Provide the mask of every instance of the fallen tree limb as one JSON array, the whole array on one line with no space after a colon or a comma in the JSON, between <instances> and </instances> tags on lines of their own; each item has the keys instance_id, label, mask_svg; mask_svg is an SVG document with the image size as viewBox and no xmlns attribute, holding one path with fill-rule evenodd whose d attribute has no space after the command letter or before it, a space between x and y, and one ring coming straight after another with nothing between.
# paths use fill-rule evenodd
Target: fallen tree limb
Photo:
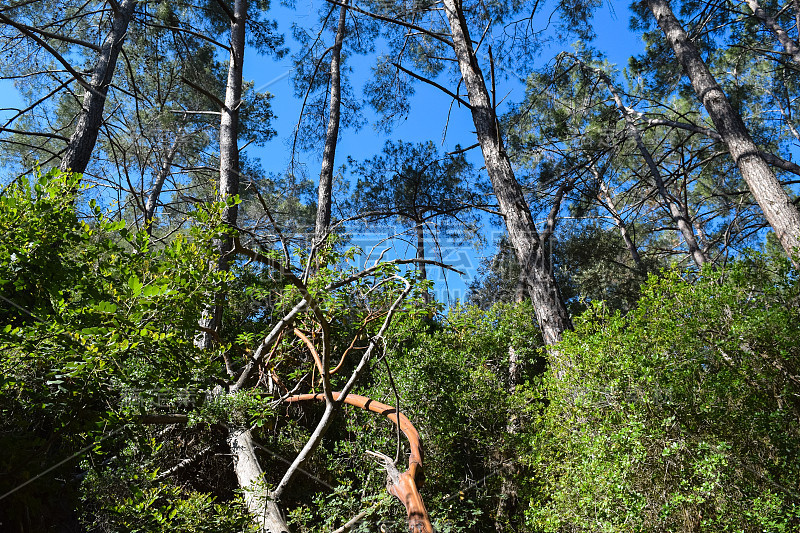
<instances>
[{"instance_id":1,"label":"fallen tree limb","mask_svg":"<svg viewBox=\"0 0 800 533\"><path fill-rule=\"evenodd\" d=\"M358 407L384 416L399 427L409 442L411 453L409 459L409 467L405 472L399 473L393 461L385 455L371 452L371 454L379 459L387 471L387 488L388 492L398 498L407 510L408 531L414 533L420 532L429 533L433 532L430 520L417 486L417 476L422 474L423 451L418 431L406 416L398 412L396 408L377 402L367 397L351 394L344 396L338 392L331 393L335 401ZM325 401L325 394L304 394L290 397L285 401L292 403L311 400Z\"/></svg>"}]
</instances>

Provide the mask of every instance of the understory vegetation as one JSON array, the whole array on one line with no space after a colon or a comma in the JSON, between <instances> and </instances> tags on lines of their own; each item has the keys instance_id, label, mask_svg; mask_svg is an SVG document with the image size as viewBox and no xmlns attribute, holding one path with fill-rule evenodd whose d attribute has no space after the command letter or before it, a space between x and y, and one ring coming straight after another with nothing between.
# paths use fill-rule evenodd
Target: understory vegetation
<instances>
[{"instance_id":1,"label":"understory vegetation","mask_svg":"<svg viewBox=\"0 0 800 533\"><path fill-rule=\"evenodd\" d=\"M420 296L405 302L381 341L381 351L360 379L358 393L401 409L421 434L425 452L423 496L436 531L489 531L503 518L512 531L794 531L800 526L799 469L800 387L800 287L796 271L773 245L762 252L751 252L722 268L688 272L670 268L649 277L630 311L615 310L603 301L589 301L558 348L559 364L549 363L528 303L458 306L444 312L424 305ZM231 468L224 427L239 416L254 432L267 483L276 483L320 416L322 405L281 404L282 388L301 384L302 392L321 390L309 355L297 337L285 337L259 371L277 376L272 392L262 387L216 399L210 392L226 375L221 352L228 350L246 356L252 337L284 303L264 298L279 283L261 269L243 263L224 275L212 269L219 205L199 207L192 231L161 244L106 218L98 208L88 220L75 217L74 177L53 173L31 181L21 180L0 199L0 266L3 299L16 305L3 307L1 423L3 487L16 489L2 501L3 526L28 523L41 530L138 531L239 531L253 527ZM367 451L406 455L405 442L390 421L347 406L280 502L294 531L333 531L360 513L365 513L353 531L404 530L402 506L385 492L386 475ZM246 278L248 291L239 291L231 318L244 331L212 351L198 349L194 341L205 292L235 289ZM350 299L345 306L320 294L343 343L365 338L375 301ZM332 278L347 270L352 252L342 251L318 276ZM501 516L503 483L514 482L514 512ZM146 419L178 412L188 415L178 423L153 425ZM523 366L514 384L508 370L511 354ZM346 371L358 357L350 353L342 363Z\"/></svg>"}]
</instances>

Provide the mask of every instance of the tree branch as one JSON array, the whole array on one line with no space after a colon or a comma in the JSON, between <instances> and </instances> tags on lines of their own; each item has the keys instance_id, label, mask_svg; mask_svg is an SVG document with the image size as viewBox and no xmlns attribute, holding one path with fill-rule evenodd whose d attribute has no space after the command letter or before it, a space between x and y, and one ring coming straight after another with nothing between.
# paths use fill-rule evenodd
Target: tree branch
<instances>
[{"instance_id":1,"label":"tree branch","mask_svg":"<svg viewBox=\"0 0 800 533\"><path fill-rule=\"evenodd\" d=\"M546 225L541 234L540 239L540 246L544 247L545 243L552 235L555 229L558 213L560 209L563 198L566 193L572 189L574 183L579 173L573 171L572 175L559 186L553 201L553 205L548 215Z\"/></svg>"},{"instance_id":2,"label":"tree branch","mask_svg":"<svg viewBox=\"0 0 800 533\"><path fill-rule=\"evenodd\" d=\"M405 285L405 289L393 303L378 333L370 340L370 344L339 395L338 399L332 391L327 390L320 397L325 399L325 411L320 421L315 428L312 434L279 483L272 495L276 500L280 497L297 471L308 459L319 444L333 421L333 417L342 404L342 399L346 399L349 392L360 378L365 369L375 347L383 337L396 311L412 289L412 285L405 279L397 276Z\"/></svg>"},{"instance_id":3,"label":"tree branch","mask_svg":"<svg viewBox=\"0 0 800 533\"><path fill-rule=\"evenodd\" d=\"M28 30L26 26L17 23L5 15L0 12L0 21L10 25L35 42L54 57L58 62L62 64L69 74L71 74L80 85L97 96L104 98L106 97L82 77L67 61L63 56L45 41L32 32Z\"/></svg>"},{"instance_id":4,"label":"tree branch","mask_svg":"<svg viewBox=\"0 0 800 533\"><path fill-rule=\"evenodd\" d=\"M68 142L69 140L68 138L54 133L40 132L31 132L13 129L7 128L0 128L0 131L7 132L15 134L35 136L56 139Z\"/></svg>"},{"instance_id":5,"label":"tree branch","mask_svg":"<svg viewBox=\"0 0 800 533\"><path fill-rule=\"evenodd\" d=\"M446 44L450 47L452 47L452 42L438 34L425 29L416 25L367 11L352 5L347 5L336 0L325 0L334 5L347 7L349 9L381 21L387 22L418 31L428 36Z\"/></svg>"},{"instance_id":6,"label":"tree branch","mask_svg":"<svg viewBox=\"0 0 800 533\"><path fill-rule=\"evenodd\" d=\"M667 126L694 132L707 136L717 142L722 142L722 137L718 132L711 128L699 126L694 124L681 122L665 119L645 118L640 116L647 126ZM763 151L759 150L759 155L769 164L791 173L800 175L800 165L784 159L770 152Z\"/></svg>"},{"instance_id":7,"label":"tree branch","mask_svg":"<svg viewBox=\"0 0 800 533\"><path fill-rule=\"evenodd\" d=\"M49 32L44 30L19 23L18 29L23 28L27 31L37 33L45 37L89 48L95 51L100 51L101 47L95 44L75 38L65 36Z\"/></svg>"},{"instance_id":8,"label":"tree branch","mask_svg":"<svg viewBox=\"0 0 800 533\"><path fill-rule=\"evenodd\" d=\"M431 85L435 87L444 92L455 100L469 109L472 109L472 107L469 103L462 99L457 95L441 85L433 81L423 77L405 68L398 64L393 62L392 65L405 73L418 80Z\"/></svg>"},{"instance_id":9,"label":"tree branch","mask_svg":"<svg viewBox=\"0 0 800 533\"><path fill-rule=\"evenodd\" d=\"M147 26L160 29L166 29L178 32L183 32L206 41L227 51L230 52L230 47L223 44L207 36L189 29L176 26L170 26L149 22L143 21L142 23Z\"/></svg>"},{"instance_id":10,"label":"tree branch","mask_svg":"<svg viewBox=\"0 0 800 533\"><path fill-rule=\"evenodd\" d=\"M225 110L227 109L224 102L215 95L209 91L205 89L194 83L182 75L180 78L181 81L190 87L204 95L220 106L220 109Z\"/></svg>"}]
</instances>

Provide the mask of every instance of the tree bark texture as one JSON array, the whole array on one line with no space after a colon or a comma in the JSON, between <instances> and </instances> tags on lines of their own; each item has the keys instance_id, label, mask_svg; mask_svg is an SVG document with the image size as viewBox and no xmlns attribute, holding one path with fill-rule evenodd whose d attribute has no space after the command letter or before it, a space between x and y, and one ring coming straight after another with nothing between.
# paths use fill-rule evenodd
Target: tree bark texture
<instances>
[{"instance_id":1,"label":"tree bark texture","mask_svg":"<svg viewBox=\"0 0 800 533\"><path fill-rule=\"evenodd\" d=\"M335 156L338 140L340 120L341 90L341 52L344 36L347 11L346 5L348 0L344 0L340 13L334 45L331 50L329 119L326 134L320 176L315 231L315 240L320 241L326 237L330 226L332 198L332 187Z\"/></svg>"},{"instance_id":2,"label":"tree bark texture","mask_svg":"<svg viewBox=\"0 0 800 533\"><path fill-rule=\"evenodd\" d=\"M221 201L225 201L239 193L240 175L238 139L239 119L239 109L242 103L243 67L248 0L234 0L234 18L231 22L230 43L230 55L224 107L221 111L220 132L220 160L219 193ZM222 221L225 225L236 227L239 206L234 205L224 208ZM233 246L231 238L225 238L221 248L221 268L226 270L228 258Z\"/></svg>"},{"instance_id":3,"label":"tree bark texture","mask_svg":"<svg viewBox=\"0 0 800 533\"><path fill-rule=\"evenodd\" d=\"M228 441L233 457L233 463L239 486L243 489L246 506L258 527L261 533L288 533L289 529L276 502L271 495L263 481L263 471L256 455L251 432L246 428L236 428L230 430Z\"/></svg>"},{"instance_id":4,"label":"tree bark texture","mask_svg":"<svg viewBox=\"0 0 800 533\"><path fill-rule=\"evenodd\" d=\"M800 246L800 214L759 152L738 112L732 107L726 96L675 16L667 0L648 0L649 6L700 100L706 109L755 199L790 258ZM796 261L794 266L800 266Z\"/></svg>"},{"instance_id":5,"label":"tree bark texture","mask_svg":"<svg viewBox=\"0 0 800 533\"><path fill-rule=\"evenodd\" d=\"M552 345L560 341L564 331L571 328L571 322L551 269L551 262L546 252L540 245L538 232L521 188L515 177L510 161L504 149L499 130L499 124L485 80L478 64L468 32L468 28L458 0L444 0L444 9L450 25L454 50L468 95L474 124L488 174L505 221L509 237L521 266L533 301L536 318L540 326L545 344Z\"/></svg>"},{"instance_id":6,"label":"tree bark texture","mask_svg":"<svg viewBox=\"0 0 800 533\"><path fill-rule=\"evenodd\" d=\"M91 158L103 120L103 113L108 91L113 77L117 61L137 0L122 0L115 10L111 28L99 50L97 60L94 66L90 84L93 90L86 92L83 99L82 108L77 121L75 130L71 137L66 152L61 161L60 170L84 173Z\"/></svg>"},{"instance_id":7,"label":"tree bark texture","mask_svg":"<svg viewBox=\"0 0 800 533\"><path fill-rule=\"evenodd\" d=\"M748 5L755 15L762 23L766 27L773 33L786 52L792 59L796 63L800 64L800 46L794 41L790 37L780 24L762 8L757 0L747 0Z\"/></svg>"},{"instance_id":8,"label":"tree bark texture","mask_svg":"<svg viewBox=\"0 0 800 533\"><path fill-rule=\"evenodd\" d=\"M626 107L618 91L606 73L598 69L593 69L601 78L611 93L616 106L622 115L629 133L646 163L660 196L684 240L691 256L698 267L702 268L709 260L698 244L691 221L685 215L685 209L667 190L659 168L645 144L637 126L635 118L630 108Z\"/></svg>"}]
</instances>

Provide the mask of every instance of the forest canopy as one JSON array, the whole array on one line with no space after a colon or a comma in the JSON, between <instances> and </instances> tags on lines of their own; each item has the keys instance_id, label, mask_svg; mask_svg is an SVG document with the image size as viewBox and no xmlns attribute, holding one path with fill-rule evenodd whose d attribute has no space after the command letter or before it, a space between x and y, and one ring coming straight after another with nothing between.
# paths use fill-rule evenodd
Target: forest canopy
<instances>
[{"instance_id":1,"label":"forest canopy","mask_svg":"<svg viewBox=\"0 0 800 533\"><path fill-rule=\"evenodd\" d=\"M611 7L626 15L641 51L614 65L595 2L326 2L319 5L271 5L265 0L202 0L177 3L134 0L7 0L0 8L0 90L11 101L0 116L0 531L129 532L167 531L360 532L788 532L800 529L800 167L794 161L800 141L794 111L800 88L800 15L796 3L649 1ZM287 94L247 76L275 65L287 65ZM427 137L431 123L443 133Z\"/></svg>"}]
</instances>

